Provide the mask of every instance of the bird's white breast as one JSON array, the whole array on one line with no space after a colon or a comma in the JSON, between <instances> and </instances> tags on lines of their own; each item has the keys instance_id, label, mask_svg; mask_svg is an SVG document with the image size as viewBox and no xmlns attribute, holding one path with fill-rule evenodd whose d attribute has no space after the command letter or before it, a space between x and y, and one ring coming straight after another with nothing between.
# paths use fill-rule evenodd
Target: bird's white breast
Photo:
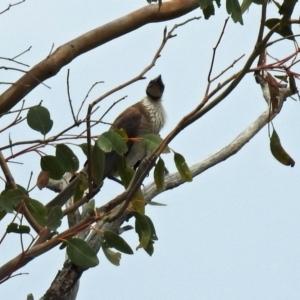
<instances>
[{"instance_id":1,"label":"bird's white breast","mask_svg":"<svg viewBox=\"0 0 300 300\"><path fill-rule=\"evenodd\" d=\"M141 101L142 105L146 108L149 113L152 126L152 133L159 133L162 128L165 124L166 120L166 113L163 107L160 99L158 100L154 100L150 98L147 96Z\"/></svg>"}]
</instances>

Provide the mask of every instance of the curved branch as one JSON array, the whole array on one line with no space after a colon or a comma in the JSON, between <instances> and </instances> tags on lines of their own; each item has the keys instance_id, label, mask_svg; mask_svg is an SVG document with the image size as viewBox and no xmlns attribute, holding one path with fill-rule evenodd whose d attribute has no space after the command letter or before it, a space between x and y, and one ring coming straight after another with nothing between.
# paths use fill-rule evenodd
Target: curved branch
<instances>
[{"instance_id":1,"label":"curved branch","mask_svg":"<svg viewBox=\"0 0 300 300\"><path fill-rule=\"evenodd\" d=\"M195 9L199 6L196 0L174 0L162 4L158 12L158 4L148 5L129 14L104 25L97 28L80 36L75 39L68 42L60 47L52 54L35 66L23 76L12 86L5 91L0 97L0 114L6 112L19 102L23 97L29 93L43 81L57 74L61 68L69 63L74 59L82 54L141 27L149 23L160 22L180 17Z\"/></svg>"},{"instance_id":2,"label":"curved branch","mask_svg":"<svg viewBox=\"0 0 300 300\"><path fill-rule=\"evenodd\" d=\"M208 169L216 165L232 156L242 149L242 147L246 145L267 123L275 117L277 113L270 116L269 108L264 112L249 126L243 131L232 141L228 145L223 148L202 161L197 163L190 167L190 170L193 177L195 177L199 175ZM166 175L165 180L165 191L168 190L175 188L186 182L187 181L183 180L178 172L172 174ZM155 182L153 182L145 186L144 192L144 196L145 200L150 201L155 197L164 191L157 191Z\"/></svg>"}]
</instances>

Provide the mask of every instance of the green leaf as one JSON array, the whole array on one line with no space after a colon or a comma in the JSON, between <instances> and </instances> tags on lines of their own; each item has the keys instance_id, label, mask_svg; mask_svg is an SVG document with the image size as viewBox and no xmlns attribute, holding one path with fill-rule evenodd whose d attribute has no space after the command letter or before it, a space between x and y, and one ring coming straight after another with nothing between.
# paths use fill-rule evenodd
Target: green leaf
<instances>
[{"instance_id":1,"label":"green leaf","mask_svg":"<svg viewBox=\"0 0 300 300\"><path fill-rule=\"evenodd\" d=\"M102 183L103 179L104 168L105 164L105 153L100 148L97 143L93 148L92 153L92 160L91 164L92 170L92 176L94 183L98 186Z\"/></svg>"},{"instance_id":2,"label":"green leaf","mask_svg":"<svg viewBox=\"0 0 300 300\"><path fill-rule=\"evenodd\" d=\"M282 5L281 6L279 10L279 14L283 15L281 22L285 26L291 17L294 10L296 4L298 0L284 0Z\"/></svg>"},{"instance_id":3,"label":"green leaf","mask_svg":"<svg viewBox=\"0 0 300 300\"><path fill-rule=\"evenodd\" d=\"M5 212L5 216L7 212L8 213L12 213L14 212L13 205L9 202L8 202L6 197L4 195L0 195L0 208L1 212Z\"/></svg>"},{"instance_id":4,"label":"green leaf","mask_svg":"<svg viewBox=\"0 0 300 300\"><path fill-rule=\"evenodd\" d=\"M182 178L183 179L190 182L191 180L192 182L193 178L188 166L185 161L184 157L181 154L174 152L174 159L176 167Z\"/></svg>"},{"instance_id":5,"label":"green leaf","mask_svg":"<svg viewBox=\"0 0 300 300\"><path fill-rule=\"evenodd\" d=\"M123 184L126 189L129 185L135 172L132 168L128 167L126 164L125 158L122 156L120 156L117 163L117 170ZM145 209L145 201L141 189L139 188L134 195L131 200L131 204L132 204L134 209L141 213L144 213Z\"/></svg>"},{"instance_id":6,"label":"green leaf","mask_svg":"<svg viewBox=\"0 0 300 300\"><path fill-rule=\"evenodd\" d=\"M2 209L0 209L0 221L5 217L7 213L6 210ZM0 197L1 199L1 195ZM1 208L1 204L0 206Z\"/></svg>"},{"instance_id":7,"label":"green leaf","mask_svg":"<svg viewBox=\"0 0 300 300\"><path fill-rule=\"evenodd\" d=\"M102 249L106 257L113 265L118 266L120 265L121 253L117 252L115 252L110 249L105 245L103 243L102 248Z\"/></svg>"},{"instance_id":8,"label":"green leaf","mask_svg":"<svg viewBox=\"0 0 300 300\"><path fill-rule=\"evenodd\" d=\"M250 6L253 2L252 0L243 0L242 4L241 5L241 13L244 14L244 12L248 10Z\"/></svg>"},{"instance_id":9,"label":"green leaf","mask_svg":"<svg viewBox=\"0 0 300 300\"><path fill-rule=\"evenodd\" d=\"M57 206L55 206L50 210L47 221L47 226L50 230L55 231L61 226L62 221L61 221L63 217L63 213L61 207Z\"/></svg>"},{"instance_id":10,"label":"green leaf","mask_svg":"<svg viewBox=\"0 0 300 300\"><path fill-rule=\"evenodd\" d=\"M13 205L16 206L21 203L21 202L24 197L24 192L19 189L14 189L16 190L7 190L5 194L6 199Z\"/></svg>"},{"instance_id":11,"label":"green leaf","mask_svg":"<svg viewBox=\"0 0 300 300\"><path fill-rule=\"evenodd\" d=\"M50 155L46 155L46 156L41 157L40 165L42 170L45 171L49 172L49 174L50 178L58 180L61 179L65 172L58 160L55 156Z\"/></svg>"},{"instance_id":12,"label":"green leaf","mask_svg":"<svg viewBox=\"0 0 300 300\"><path fill-rule=\"evenodd\" d=\"M146 202L145 201L144 196L140 188L139 188L135 194L131 201L131 203L134 209L138 212L142 214L145 214L145 206Z\"/></svg>"},{"instance_id":13,"label":"green leaf","mask_svg":"<svg viewBox=\"0 0 300 300\"><path fill-rule=\"evenodd\" d=\"M68 244L66 252L71 261L76 265L83 268L89 268L97 266L99 262L98 258L95 252L84 240L76 238L71 238L73 239L67 240Z\"/></svg>"},{"instance_id":14,"label":"green leaf","mask_svg":"<svg viewBox=\"0 0 300 300\"><path fill-rule=\"evenodd\" d=\"M36 200L32 199L31 198L29 203L26 203L28 208L28 209L36 221L43 227L45 227L47 223L47 210L45 206L40 202Z\"/></svg>"},{"instance_id":15,"label":"green leaf","mask_svg":"<svg viewBox=\"0 0 300 300\"><path fill-rule=\"evenodd\" d=\"M87 143L83 143L78 145L82 150L85 155L88 156L88 144Z\"/></svg>"},{"instance_id":16,"label":"green leaf","mask_svg":"<svg viewBox=\"0 0 300 300\"><path fill-rule=\"evenodd\" d=\"M61 250L67 247L68 245L68 241L72 239L71 238L67 238L66 241L62 242L59 247L60 251Z\"/></svg>"},{"instance_id":17,"label":"green leaf","mask_svg":"<svg viewBox=\"0 0 300 300\"><path fill-rule=\"evenodd\" d=\"M9 213L13 213L15 207L20 204L24 197L27 193L20 189L17 189L13 190L6 190L1 193L0 200L0 207L2 207L5 211Z\"/></svg>"},{"instance_id":18,"label":"green leaf","mask_svg":"<svg viewBox=\"0 0 300 300\"><path fill-rule=\"evenodd\" d=\"M141 139L141 144L147 149L152 152L153 151L157 149L160 144L161 144L163 140L159 135L155 134L145 134ZM170 151L170 150L167 146L162 153L169 153Z\"/></svg>"},{"instance_id":19,"label":"green leaf","mask_svg":"<svg viewBox=\"0 0 300 300\"><path fill-rule=\"evenodd\" d=\"M151 240L158 240L158 237L157 237L155 228L153 223L151 219L146 214L145 217L146 218L149 225L150 225L151 233Z\"/></svg>"},{"instance_id":20,"label":"green leaf","mask_svg":"<svg viewBox=\"0 0 300 300\"><path fill-rule=\"evenodd\" d=\"M154 178L157 190L160 191L166 190L165 189L165 179L164 181L165 173L165 166L164 162L160 157L158 161L156 164L154 171Z\"/></svg>"},{"instance_id":21,"label":"green leaf","mask_svg":"<svg viewBox=\"0 0 300 300\"><path fill-rule=\"evenodd\" d=\"M122 237L121 237L117 234L111 231L104 231L103 234L103 236L105 240L106 245L111 248L115 248L115 249L127 254L133 254L133 250L131 248Z\"/></svg>"},{"instance_id":22,"label":"green leaf","mask_svg":"<svg viewBox=\"0 0 300 300\"><path fill-rule=\"evenodd\" d=\"M281 144L280 139L277 133L274 128L270 141L270 146L271 152L276 159L281 163L288 166L294 167L295 163L295 162L290 156L284 149Z\"/></svg>"},{"instance_id":23,"label":"green leaf","mask_svg":"<svg viewBox=\"0 0 300 300\"><path fill-rule=\"evenodd\" d=\"M122 156L120 156L117 163L117 170L123 184L126 189L129 185L135 172L134 171L131 167L130 169L126 164L126 161L124 157Z\"/></svg>"},{"instance_id":24,"label":"green leaf","mask_svg":"<svg viewBox=\"0 0 300 300\"><path fill-rule=\"evenodd\" d=\"M147 248L147 247L152 235L151 230L150 224L148 222L147 218L143 215L135 211L134 213L133 211L133 216L134 216L136 220L135 223L135 229L139 236L140 243L137 247L136 249L143 248Z\"/></svg>"},{"instance_id":25,"label":"green leaf","mask_svg":"<svg viewBox=\"0 0 300 300\"><path fill-rule=\"evenodd\" d=\"M13 233L11 232L15 233L24 234L29 234L30 232L30 227L25 225L20 225L16 223L10 223L7 227L7 228L6 232L9 233Z\"/></svg>"},{"instance_id":26,"label":"green leaf","mask_svg":"<svg viewBox=\"0 0 300 300\"><path fill-rule=\"evenodd\" d=\"M230 13L231 17L235 23L238 22L242 25L243 25L242 13L240 5L238 1L239 0L226 0L226 8L229 15Z\"/></svg>"},{"instance_id":27,"label":"green leaf","mask_svg":"<svg viewBox=\"0 0 300 300\"><path fill-rule=\"evenodd\" d=\"M213 5L213 0L202 0L204 1L200 0L197 0L198 3L200 8L203 10L207 8L209 6Z\"/></svg>"},{"instance_id":28,"label":"green leaf","mask_svg":"<svg viewBox=\"0 0 300 300\"><path fill-rule=\"evenodd\" d=\"M295 41L295 37L294 37L290 35L294 35L293 30L292 32L291 25L289 24L279 24L281 25L276 28L275 32L283 37L285 37L290 40ZM267 28L272 29L276 24L280 23L280 19L275 18L271 18L271 19L266 20L265 25Z\"/></svg>"},{"instance_id":29,"label":"green leaf","mask_svg":"<svg viewBox=\"0 0 300 300\"><path fill-rule=\"evenodd\" d=\"M285 75L281 76L283 75L274 75L275 78L280 80L281 81L286 82L287 84L288 80L288 77ZM287 85L284 86L287 87Z\"/></svg>"},{"instance_id":30,"label":"green leaf","mask_svg":"<svg viewBox=\"0 0 300 300\"><path fill-rule=\"evenodd\" d=\"M272 2L276 5L279 10L281 8L281 4L277 1L273 0Z\"/></svg>"},{"instance_id":31,"label":"green leaf","mask_svg":"<svg viewBox=\"0 0 300 300\"><path fill-rule=\"evenodd\" d=\"M123 129L118 129L116 128L111 131L113 131L120 135L123 140L129 139L128 138L128 136L125 130Z\"/></svg>"},{"instance_id":32,"label":"green leaf","mask_svg":"<svg viewBox=\"0 0 300 300\"><path fill-rule=\"evenodd\" d=\"M77 175L78 177L78 181L75 188L74 195L74 202L78 201L79 200L83 197L84 192L88 187L88 183L87 174L83 172L82 172Z\"/></svg>"},{"instance_id":33,"label":"green leaf","mask_svg":"<svg viewBox=\"0 0 300 300\"><path fill-rule=\"evenodd\" d=\"M263 0L252 0L253 3L258 5L262 5L263 4Z\"/></svg>"},{"instance_id":34,"label":"green leaf","mask_svg":"<svg viewBox=\"0 0 300 300\"><path fill-rule=\"evenodd\" d=\"M203 13L204 17L206 20L210 18L211 16L215 15L215 12L214 5L212 4L208 6L204 9L203 8Z\"/></svg>"},{"instance_id":35,"label":"green leaf","mask_svg":"<svg viewBox=\"0 0 300 300\"><path fill-rule=\"evenodd\" d=\"M165 204L153 201L146 201L147 206L148 205L157 206L168 206Z\"/></svg>"},{"instance_id":36,"label":"green leaf","mask_svg":"<svg viewBox=\"0 0 300 300\"><path fill-rule=\"evenodd\" d=\"M79 166L79 161L78 159L71 149L67 146L63 144L60 144L56 146L56 157L59 163L66 173L67 172L75 172L78 170Z\"/></svg>"},{"instance_id":37,"label":"green leaf","mask_svg":"<svg viewBox=\"0 0 300 300\"><path fill-rule=\"evenodd\" d=\"M41 133L45 135L50 131L53 125L53 121L51 120L49 111L44 107L40 106L36 106L29 109L27 115L27 122L30 128Z\"/></svg>"},{"instance_id":38,"label":"green leaf","mask_svg":"<svg viewBox=\"0 0 300 300\"><path fill-rule=\"evenodd\" d=\"M148 255L152 256L152 255L154 252L154 246L153 248L154 241L150 240L146 248L144 248L144 249Z\"/></svg>"},{"instance_id":39,"label":"green leaf","mask_svg":"<svg viewBox=\"0 0 300 300\"><path fill-rule=\"evenodd\" d=\"M119 134L114 131L109 131L104 133L98 137L97 143L100 148L101 149L105 152L111 152L112 150L116 151L119 155L125 154L128 150L127 146L125 142Z\"/></svg>"}]
</instances>

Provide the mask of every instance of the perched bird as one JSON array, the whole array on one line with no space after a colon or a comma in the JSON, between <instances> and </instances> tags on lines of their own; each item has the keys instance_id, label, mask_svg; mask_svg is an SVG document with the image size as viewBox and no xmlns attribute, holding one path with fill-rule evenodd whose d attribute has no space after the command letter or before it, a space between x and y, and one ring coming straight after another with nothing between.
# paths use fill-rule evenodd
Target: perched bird
<instances>
[{"instance_id":1,"label":"perched bird","mask_svg":"<svg viewBox=\"0 0 300 300\"><path fill-rule=\"evenodd\" d=\"M128 137L131 138L141 137L147 134L158 134L164 125L166 120L166 113L162 105L162 97L164 90L164 85L162 81L161 74L158 77L150 81L146 89L146 96L140 101L124 110L116 119L113 123L110 129L124 129L126 132ZM128 151L125 155L126 159L126 163L129 167L133 167L148 154L146 149L139 142L127 141ZM116 162L116 158L109 158L114 155L107 154L105 166L105 174L115 167Z\"/></svg>"},{"instance_id":2,"label":"perched bird","mask_svg":"<svg viewBox=\"0 0 300 300\"><path fill-rule=\"evenodd\" d=\"M140 101L124 110L115 120L112 124L110 130L115 129L125 129L128 138L134 138L141 137L146 134L158 134L166 122L166 113L162 105L162 97L164 90L164 85L162 81L161 74L158 77L150 81L146 89L146 96ZM128 167L133 167L147 155L148 151L140 143L130 140L127 142L128 150L125 155ZM48 210L57 205L62 206L73 194L79 177L75 177L65 189L51 201L46 206ZM118 154L113 151L105 154L105 164L103 178L110 177L116 175L116 166L118 158ZM84 169L87 170L87 164Z\"/></svg>"}]
</instances>

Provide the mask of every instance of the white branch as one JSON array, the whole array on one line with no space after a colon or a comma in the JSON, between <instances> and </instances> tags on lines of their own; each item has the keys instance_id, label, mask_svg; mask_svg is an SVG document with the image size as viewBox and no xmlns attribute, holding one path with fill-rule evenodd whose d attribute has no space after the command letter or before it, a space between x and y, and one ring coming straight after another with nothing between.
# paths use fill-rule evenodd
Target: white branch
<instances>
[{"instance_id":1,"label":"white branch","mask_svg":"<svg viewBox=\"0 0 300 300\"><path fill-rule=\"evenodd\" d=\"M191 166L190 169L193 177L195 177L208 169L225 160L231 156L235 154L259 132L266 124L276 116L276 114L270 115L269 109L264 112L248 127L243 131L231 142L226 146L217 152L211 155L207 158L202 161ZM166 175L165 178L165 182L166 190L172 189L186 182L183 180L178 172L175 173ZM155 197L165 191L157 191L156 186L154 182L153 182L145 186L144 191L144 196L147 201L151 201Z\"/></svg>"}]
</instances>

